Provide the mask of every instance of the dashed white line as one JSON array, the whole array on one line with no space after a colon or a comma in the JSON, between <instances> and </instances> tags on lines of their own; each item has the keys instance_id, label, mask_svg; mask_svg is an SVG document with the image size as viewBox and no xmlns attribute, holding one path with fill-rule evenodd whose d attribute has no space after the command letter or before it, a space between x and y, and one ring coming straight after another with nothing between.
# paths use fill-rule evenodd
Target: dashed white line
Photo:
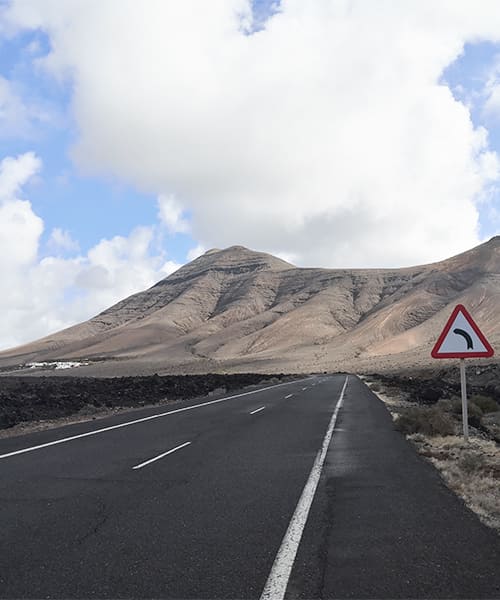
<instances>
[{"instance_id":1,"label":"dashed white line","mask_svg":"<svg viewBox=\"0 0 500 600\"><path fill-rule=\"evenodd\" d=\"M72 436L59 439L49 442L30 447L25 448L4 454L0 455L0 459L4 459L13 456L29 452L87 437L91 436L136 424L182 412L222 402L236 398L261 392L271 389L292 384L297 383L297 380L273 385L259 389L246 392L223 398L205 402L198 404L153 415L146 417L107 427Z\"/></svg>"},{"instance_id":2,"label":"dashed white line","mask_svg":"<svg viewBox=\"0 0 500 600\"><path fill-rule=\"evenodd\" d=\"M185 447L191 444L191 442L187 442L185 443L180 445L172 449L157 456L142 463L133 467L134 470L140 469L156 461Z\"/></svg>"},{"instance_id":3,"label":"dashed white line","mask_svg":"<svg viewBox=\"0 0 500 600\"><path fill-rule=\"evenodd\" d=\"M293 396L295 394L290 394L286 396L285 395L285 399L287 399Z\"/></svg>"},{"instance_id":4,"label":"dashed white line","mask_svg":"<svg viewBox=\"0 0 500 600\"><path fill-rule=\"evenodd\" d=\"M277 554L270 573L261 596L261 600L280 600L284 598L292 568L309 512L318 484L339 411L343 403L344 396L348 381L347 376L328 427L321 448L318 452L308 479Z\"/></svg>"},{"instance_id":5,"label":"dashed white line","mask_svg":"<svg viewBox=\"0 0 500 600\"><path fill-rule=\"evenodd\" d=\"M265 409L266 407L264 406L262 407L261 407L251 412L250 411L250 415L256 414L257 413Z\"/></svg>"},{"instance_id":6,"label":"dashed white line","mask_svg":"<svg viewBox=\"0 0 500 600\"><path fill-rule=\"evenodd\" d=\"M303 387L302 390L303 391L307 390L308 388L307 387Z\"/></svg>"}]
</instances>

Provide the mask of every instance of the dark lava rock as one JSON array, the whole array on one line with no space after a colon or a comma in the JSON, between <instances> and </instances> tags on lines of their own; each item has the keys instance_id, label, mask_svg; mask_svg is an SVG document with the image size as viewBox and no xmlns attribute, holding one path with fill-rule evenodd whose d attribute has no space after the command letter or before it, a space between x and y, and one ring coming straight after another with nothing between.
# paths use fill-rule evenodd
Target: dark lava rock
<instances>
[{"instance_id":1,"label":"dark lava rock","mask_svg":"<svg viewBox=\"0 0 500 600\"><path fill-rule=\"evenodd\" d=\"M451 365L440 368L407 372L399 374L395 373L389 375L373 374L372 377L380 381L387 386L392 386L404 392L407 400L420 404L433 404L442 399L448 399L454 397L460 397L461 392L460 381L460 374L458 365ZM491 397L500 403L500 365L495 364L466 364L467 382L467 393L469 398L475 394L481 394Z\"/></svg>"},{"instance_id":2,"label":"dark lava rock","mask_svg":"<svg viewBox=\"0 0 500 600\"><path fill-rule=\"evenodd\" d=\"M87 407L136 407L148 404L207 396L211 392L224 390L231 392L248 386L269 382L274 379L292 378L296 376L254 374L253 373L228 375L218 374L192 375L181 375L107 378L59 377L0 377L0 429L8 428L23 422L51 419L70 416Z\"/></svg>"}]
</instances>

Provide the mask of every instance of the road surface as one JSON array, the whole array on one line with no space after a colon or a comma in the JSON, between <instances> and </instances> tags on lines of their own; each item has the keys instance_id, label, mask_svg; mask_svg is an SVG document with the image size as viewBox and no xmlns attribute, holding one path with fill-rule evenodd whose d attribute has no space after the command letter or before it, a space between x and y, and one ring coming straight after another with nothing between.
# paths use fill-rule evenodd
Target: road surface
<instances>
[{"instance_id":1,"label":"road surface","mask_svg":"<svg viewBox=\"0 0 500 600\"><path fill-rule=\"evenodd\" d=\"M188 401L0 441L0 598L352 598L500 598L500 538L480 523L442 483L434 469L420 458L394 427L386 408L356 376L318 376L230 396Z\"/></svg>"}]
</instances>

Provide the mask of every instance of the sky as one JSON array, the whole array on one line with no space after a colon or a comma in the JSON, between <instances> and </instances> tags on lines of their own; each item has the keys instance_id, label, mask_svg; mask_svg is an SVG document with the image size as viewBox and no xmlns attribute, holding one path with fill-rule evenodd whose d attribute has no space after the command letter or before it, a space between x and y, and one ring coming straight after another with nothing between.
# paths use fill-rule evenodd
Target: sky
<instances>
[{"instance_id":1,"label":"sky","mask_svg":"<svg viewBox=\"0 0 500 600\"><path fill-rule=\"evenodd\" d=\"M345 268L407 266L441 260L479 244L500 232L500 2L454 0L147 0L0 0L0 349L13 347L85 320L128 295L147 288L208 249L240 245L277 255L298 265Z\"/></svg>"}]
</instances>

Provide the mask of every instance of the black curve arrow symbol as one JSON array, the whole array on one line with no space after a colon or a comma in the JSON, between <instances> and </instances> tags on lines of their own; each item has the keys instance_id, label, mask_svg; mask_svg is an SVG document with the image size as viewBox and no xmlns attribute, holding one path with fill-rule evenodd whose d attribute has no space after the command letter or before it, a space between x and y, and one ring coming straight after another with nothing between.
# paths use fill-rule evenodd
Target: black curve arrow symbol
<instances>
[{"instance_id":1,"label":"black curve arrow symbol","mask_svg":"<svg viewBox=\"0 0 500 600\"><path fill-rule=\"evenodd\" d=\"M464 337L467 343L467 349L473 349L473 342L471 337L468 332L458 328L457 328L453 330L453 333L456 334L460 335Z\"/></svg>"}]
</instances>

